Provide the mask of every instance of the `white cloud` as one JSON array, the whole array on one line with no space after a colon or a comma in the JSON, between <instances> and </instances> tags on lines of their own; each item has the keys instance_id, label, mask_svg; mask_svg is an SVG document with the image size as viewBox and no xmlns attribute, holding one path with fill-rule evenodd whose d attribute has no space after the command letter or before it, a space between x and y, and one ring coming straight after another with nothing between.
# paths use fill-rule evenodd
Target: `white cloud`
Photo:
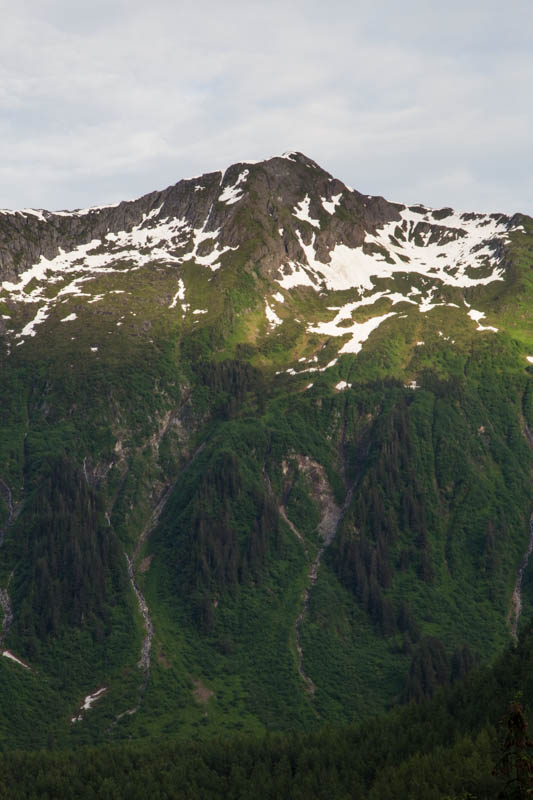
<instances>
[{"instance_id":1,"label":"white cloud","mask_svg":"<svg viewBox=\"0 0 533 800\"><path fill-rule=\"evenodd\" d=\"M291 3L198 0L194 3L155 0L149 5L139 0L28 0L4 8L0 40L0 206L72 207L115 201L160 188L185 176L215 169L240 159L260 159L287 149L300 149L354 187L398 200L485 210L533 211L533 187L529 138L533 116L528 100L533 74L529 35L533 12L523 0L509 1L505 7L493 0L451 0L444 5L412 0L377 0L371 5L345 0L295 0Z\"/></svg>"}]
</instances>

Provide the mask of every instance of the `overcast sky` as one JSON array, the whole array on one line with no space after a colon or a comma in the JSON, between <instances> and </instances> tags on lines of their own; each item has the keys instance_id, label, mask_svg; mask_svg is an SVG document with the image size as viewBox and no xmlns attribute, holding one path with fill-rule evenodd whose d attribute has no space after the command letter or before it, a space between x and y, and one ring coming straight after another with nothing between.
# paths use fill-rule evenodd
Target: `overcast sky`
<instances>
[{"instance_id":1,"label":"overcast sky","mask_svg":"<svg viewBox=\"0 0 533 800\"><path fill-rule=\"evenodd\" d=\"M263 0L150 0L0 0L0 207L76 208L133 198L186 177L221 168L239 160L260 159L292 149L302 151L354 188L394 200L485 211L533 212L533 102L533 6L529 0L402 0Z\"/></svg>"}]
</instances>

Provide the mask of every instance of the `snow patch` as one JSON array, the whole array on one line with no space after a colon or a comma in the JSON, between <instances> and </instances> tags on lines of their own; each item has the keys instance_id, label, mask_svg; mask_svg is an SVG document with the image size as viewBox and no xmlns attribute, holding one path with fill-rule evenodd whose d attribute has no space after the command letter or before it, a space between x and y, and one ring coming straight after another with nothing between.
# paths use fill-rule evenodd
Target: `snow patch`
<instances>
[{"instance_id":1,"label":"snow patch","mask_svg":"<svg viewBox=\"0 0 533 800\"><path fill-rule=\"evenodd\" d=\"M278 317L274 310L270 307L268 303L265 303L265 311L267 319L271 328L277 327L282 324L282 320Z\"/></svg>"},{"instance_id":2,"label":"snow patch","mask_svg":"<svg viewBox=\"0 0 533 800\"><path fill-rule=\"evenodd\" d=\"M284 270L282 279L275 279L283 289L290 289L299 286L310 286L316 289L316 283L311 278L303 266L294 262L290 261L283 268ZM289 268L290 272L285 271Z\"/></svg>"},{"instance_id":3,"label":"snow patch","mask_svg":"<svg viewBox=\"0 0 533 800\"><path fill-rule=\"evenodd\" d=\"M307 194L304 199L295 206L293 210L293 215L301 220L309 223L316 228L320 228L320 224L319 220L312 219L309 214L310 198L308 194Z\"/></svg>"},{"instance_id":4,"label":"snow patch","mask_svg":"<svg viewBox=\"0 0 533 800\"><path fill-rule=\"evenodd\" d=\"M35 327L45 321L48 316L49 306L45 305L40 308L34 318L28 323L24 327L19 333L15 335L15 338L20 339L26 337L32 337L36 335Z\"/></svg>"},{"instance_id":5,"label":"snow patch","mask_svg":"<svg viewBox=\"0 0 533 800\"><path fill-rule=\"evenodd\" d=\"M433 296L433 292L429 292L427 296L420 301L419 308L420 313L426 313L430 311L438 305L431 302Z\"/></svg>"},{"instance_id":6,"label":"snow patch","mask_svg":"<svg viewBox=\"0 0 533 800\"><path fill-rule=\"evenodd\" d=\"M240 185L245 182L250 171L246 169L241 173L239 175L236 182L231 186L226 187L219 197L219 201L229 205L233 204L241 200L244 195Z\"/></svg>"},{"instance_id":7,"label":"snow patch","mask_svg":"<svg viewBox=\"0 0 533 800\"><path fill-rule=\"evenodd\" d=\"M369 290L373 288L372 277L389 278L400 272L422 275L449 286L462 287L484 285L503 278L503 269L499 265L501 260L496 254L498 244L504 243L509 224L496 215L450 214L441 225L414 207L400 211L401 220L383 224L375 233L366 233L363 246L352 248L339 242L330 250L328 263L317 260L314 236L309 246L304 244L300 232L295 232L306 257L307 265L320 282L324 281L327 289L338 291L356 288ZM308 217L309 195L299 204L296 216L314 224ZM309 285L309 275L299 266L298 275L294 275L292 285ZM418 230L418 224L422 222L430 222L433 226L432 232ZM489 275L472 277L472 272L479 268L491 270ZM301 284L295 283L298 277L302 280Z\"/></svg>"},{"instance_id":8,"label":"snow patch","mask_svg":"<svg viewBox=\"0 0 533 800\"><path fill-rule=\"evenodd\" d=\"M35 216L41 221L46 222L47 218L45 217L42 209L22 209L19 213L20 213L26 216L30 215Z\"/></svg>"},{"instance_id":9,"label":"snow patch","mask_svg":"<svg viewBox=\"0 0 533 800\"><path fill-rule=\"evenodd\" d=\"M179 299L181 304L184 311L188 311L189 305L184 303L185 299L185 286L183 280L180 278L178 281L178 290L174 296L172 301L169 306L170 309L175 308Z\"/></svg>"},{"instance_id":10,"label":"snow patch","mask_svg":"<svg viewBox=\"0 0 533 800\"><path fill-rule=\"evenodd\" d=\"M351 334L351 338L344 344L338 353L359 353L363 344L374 330L383 322L390 317L395 315L396 312L389 312L387 314L372 318L362 323L354 322L350 327L338 327L337 323L341 320L337 317L331 322L318 323L318 324L307 328L308 332L332 336L343 336L347 334Z\"/></svg>"},{"instance_id":11,"label":"snow patch","mask_svg":"<svg viewBox=\"0 0 533 800\"><path fill-rule=\"evenodd\" d=\"M107 689L107 687L102 687L93 694L86 696L82 705L82 710L89 710L94 702L101 697L101 696Z\"/></svg>"},{"instance_id":12,"label":"snow patch","mask_svg":"<svg viewBox=\"0 0 533 800\"><path fill-rule=\"evenodd\" d=\"M238 246L234 247L226 246L220 249L216 243L211 252L204 256L198 256L198 249L200 244L208 239L217 239L220 233L220 228L214 231L205 231L206 221L203 227L198 229L194 229L193 250L183 255L179 261L193 260L194 262L203 266L209 266L212 271L216 271L220 268L219 257L226 252L233 250L237 250Z\"/></svg>"},{"instance_id":13,"label":"snow patch","mask_svg":"<svg viewBox=\"0 0 533 800\"><path fill-rule=\"evenodd\" d=\"M22 668L29 669L29 666L21 660L14 655L11 651L7 650L3 650L1 655L24 667Z\"/></svg>"},{"instance_id":14,"label":"snow patch","mask_svg":"<svg viewBox=\"0 0 533 800\"><path fill-rule=\"evenodd\" d=\"M324 208L331 216L335 213L336 208L339 204L342 196L342 192L338 194L333 196L330 201L329 201L324 198L321 198L321 201Z\"/></svg>"},{"instance_id":15,"label":"snow patch","mask_svg":"<svg viewBox=\"0 0 533 800\"><path fill-rule=\"evenodd\" d=\"M163 204L162 203L159 207L153 208L150 212L146 213L147 212L143 213L143 216L140 225L143 225L145 222L158 216L163 206Z\"/></svg>"},{"instance_id":16,"label":"snow patch","mask_svg":"<svg viewBox=\"0 0 533 800\"><path fill-rule=\"evenodd\" d=\"M82 721L84 716L83 712L90 710L95 702L102 697L103 694L107 691L107 687L104 686L91 695L86 696L80 708L80 713L71 718L71 722L73 723Z\"/></svg>"},{"instance_id":17,"label":"snow patch","mask_svg":"<svg viewBox=\"0 0 533 800\"><path fill-rule=\"evenodd\" d=\"M70 211L61 210L52 212L53 216L74 217L85 216L91 213L98 212L98 211L118 207L121 203L114 203L108 204L95 206L83 209L78 209Z\"/></svg>"},{"instance_id":18,"label":"snow patch","mask_svg":"<svg viewBox=\"0 0 533 800\"><path fill-rule=\"evenodd\" d=\"M491 326L484 326L480 324L480 320L486 317L484 312L479 311L472 309L469 310L468 315L473 321L477 323L476 331L487 331L498 332L498 328Z\"/></svg>"},{"instance_id":19,"label":"snow patch","mask_svg":"<svg viewBox=\"0 0 533 800\"><path fill-rule=\"evenodd\" d=\"M77 315L75 313L71 313L71 314L61 320L61 322L64 322L73 321L77 319Z\"/></svg>"}]
</instances>

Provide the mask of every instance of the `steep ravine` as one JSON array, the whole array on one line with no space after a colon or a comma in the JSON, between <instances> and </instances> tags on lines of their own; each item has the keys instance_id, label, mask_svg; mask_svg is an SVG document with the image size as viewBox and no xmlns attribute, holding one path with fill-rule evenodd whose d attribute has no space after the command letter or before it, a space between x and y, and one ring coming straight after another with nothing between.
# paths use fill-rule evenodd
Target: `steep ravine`
<instances>
[{"instance_id":1,"label":"steep ravine","mask_svg":"<svg viewBox=\"0 0 533 800\"><path fill-rule=\"evenodd\" d=\"M10 598L7 587L6 589L0 589L0 606L3 616L2 626L0 632L0 652L2 651L4 642L13 621L13 616Z\"/></svg>"},{"instance_id":2,"label":"steep ravine","mask_svg":"<svg viewBox=\"0 0 533 800\"><path fill-rule=\"evenodd\" d=\"M2 622L0 630L0 653L27 668L28 666L9 651L3 649L4 642L8 634L14 619L9 591L9 586L13 573L11 573L8 583L5 589L0 588L0 610L2 614ZM6 482L0 477L0 492L8 508L9 515L4 525L0 527L0 547L3 543L5 534L8 529L17 518L21 508L22 501L15 503L13 499L12 491Z\"/></svg>"},{"instance_id":3,"label":"steep ravine","mask_svg":"<svg viewBox=\"0 0 533 800\"><path fill-rule=\"evenodd\" d=\"M136 596L140 611L143 618L146 634L143 640L138 666L144 673L136 704L118 715L109 731L125 716L135 714L140 708L149 679L152 645L154 630L148 605L137 583L135 575L135 564L142 549L150 535L156 527L181 474L205 447L203 442L192 454L173 481L169 481L165 484L149 518L138 537L134 550L131 557L125 552L130 583ZM171 413L160 432L156 436L156 444L158 448L163 435L168 431L170 425L179 420L179 414L189 399L190 392L176 413ZM143 571L141 563L138 571Z\"/></svg>"},{"instance_id":4,"label":"steep ravine","mask_svg":"<svg viewBox=\"0 0 533 800\"><path fill-rule=\"evenodd\" d=\"M304 669L304 657L301 639L301 632L302 624L309 606L311 590L316 582L323 554L334 539L338 526L351 502L355 484L348 489L343 505L339 507L335 501L333 492L326 475L324 468L317 462L306 456L297 455L298 468L310 481L313 487L313 494L321 509L321 517L318 527L318 532L321 542L315 557L310 561L305 590L302 609L297 618L295 627L296 637L296 647L298 655L298 672L304 683L308 692L312 695L316 692L316 686ZM297 529L288 517L284 506L280 503L279 510L280 514L291 530L302 544L307 558L309 561L309 552L304 536ZM287 473L287 467L284 463L284 473ZM268 481L268 488L272 490Z\"/></svg>"},{"instance_id":5,"label":"steep ravine","mask_svg":"<svg viewBox=\"0 0 533 800\"><path fill-rule=\"evenodd\" d=\"M517 641L518 635L517 633L519 620L522 609L522 587L523 577L528 564L530 555L533 551L533 512L530 517L530 533L528 547L525 553L522 561L517 573L516 581L512 597L509 619L513 638Z\"/></svg>"},{"instance_id":6,"label":"steep ravine","mask_svg":"<svg viewBox=\"0 0 533 800\"><path fill-rule=\"evenodd\" d=\"M323 542L309 568L307 585L305 590L303 607L296 621L296 646L299 658L298 671L308 690L312 695L317 690L313 681L305 672L303 666L304 657L301 641L301 627L309 606L311 590L316 582L323 553L334 539L338 526L352 500L353 486L348 492L342 507L338 507L331 497L326 505L319 527L319 531L323 538Z\"/></svg>"},{"instance_id":7,"label":"steep ravine","mask_svg":"<svg viewBox=\"0 0 533 800\"><path fill-rule=\"evenodd\" d=\"M13 620L13 616L10 599L7 586L4 590L0 588L0 609L2 613L2 624L0 632L0 652L3 646L3 643L8 633ZM0 528L0 547L2 544L5 533L15 516L15 508L13 502L12 493L9 487L1 477L0 480L0 493L4 499L8 508L9 515L7 520L4 525Z\"/></svg>"},{"instance_id":8,"label":"steep ravine","mask_svg":"<svg viewBox=\"0 0 533 800\"><path fill-rule=\"evenodd\" d=\"M528 546L517 573L516 580L511 600L511 604L508 616L508 622L511 628L511 635L516 642L518 635L518 626L519 620L522 610L522 586L524 574L527 568L530 556L533 551L533 512L530 516L529 530L530 532ZM522 430L530 448L533 453L533 433L523 418L522 423Z\"/></svg>"},{"instance_id":9,"label":"steep ravine","mask_svg":"<svg viewBox=\"0 0 533 800\"><path fill-rule=\"evenodd\" d=\"M125 552L125 557L127 561L129 579L136 596L144 623L146 634L143 640L140 658L138 662L138 666L143 672L143 679L139 689L136 705L127 709L116 716L114 721L106 732L111 731L123 717L137 713L142 703L145 691L149 680L152 642L154 633L154 630L150 615L148 606L136 582L134 567L134 560Z\"/></svg>"},{"instance_id":10,"label":"steep ravine","mask_svg":"<svg viewBox=\"0 0 533 800\"><path fill-rule=\"evenodd\" d=\"M3 498L8 508L9 515L7 520L0 528L0 545L2 545L5 534L8 529L16 519L19 513L21 506L21 502L15 503L13 499L13 495L11 490L7 483L0 477L0 494Z\"/></svg>"},{"instance_id":11,"label":"steep ravine","mask_svg":"<svg viewBox=\"0 0 533 800\"><path fill-rule=\"evenodd\" d=\"M136 582L134 568L134 563L132 558L125 554L128 566L128 573L131 585L135 593L144 622L146 632L141 651L141 656L137 666L145 672L145 683L148 679L149 675L151 649L154 631L147 604Z\"/></svg>"}]
</instances>

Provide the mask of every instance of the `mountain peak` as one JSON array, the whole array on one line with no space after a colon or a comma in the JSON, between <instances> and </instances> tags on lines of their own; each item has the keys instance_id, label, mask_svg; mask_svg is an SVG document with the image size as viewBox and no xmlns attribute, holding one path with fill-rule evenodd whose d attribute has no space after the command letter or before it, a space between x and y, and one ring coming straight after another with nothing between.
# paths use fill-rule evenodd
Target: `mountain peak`
<instances>
[{"instance_id":1,"label":"mountain peak","mask_svg":"<svg viewBox=\"0 0 533 800\"><path fill-rule=\"evenodd\" d=\"M296 163L303 164L304 166L322 169L316 162L307 156L303 153L299 151L289 151L282 153L281 158L292 161Z\"/></svg>"},{"instance_id":2,"label":"mountain peak","mask_svg":"<svg viewBox=\"0 0 533 800\"><path fill-rule=\"evenodd\" d=\"M436 211L421 205L407 207L353 191L301 152L290 151L258 163L238 162L225 169L182 181L133 201L71 212L26 211L0 214L0 300L16 313L4 315L10 326L3 325L20 344L35 334L35 325L41 324L64 303L65 295L88 294L93 282L98 298L102 294L98 286L104 275L118 285L112 291L128 291L129 272L140 271L166 273L171 294L168 305L193 285L217 308L219 296L211 296L211 287L227 287L246 280L250 307L266 295L276 296L280 290L329 297L334 307L339 301L336 292L350 293L341 302L353 312L362 307L378 321L398 314L399 303L426 313L438 306L463 304L465 290L504 281L509 235L524 228L503 215L458 214L447 208ZM349 326L345 310L339 317L316 319L308 330L338 338L340 352L359 352L361 337L344 342L345 335L360 324ZM272 331L284 317L272 309L265 312ZM189 299L181 304L185 319L194 312Z\"/></svg>"}]
</instances>

